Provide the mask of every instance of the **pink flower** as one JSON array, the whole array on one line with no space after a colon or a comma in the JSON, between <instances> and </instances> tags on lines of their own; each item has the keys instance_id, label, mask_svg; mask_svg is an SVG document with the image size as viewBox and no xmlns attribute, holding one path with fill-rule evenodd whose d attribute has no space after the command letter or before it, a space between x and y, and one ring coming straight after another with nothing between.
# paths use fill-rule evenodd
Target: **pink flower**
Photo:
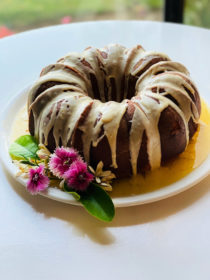
<instances>
[{"instance_id":1,"label":"pink flower","mask_svg":"<svg viewBox=\"0 0 210 280\"><path fill-rule=\"evenodd\" d=\"M70 16L64 16L61 20L62 25L63 24L67 24L71 22L72 21L72 17Z\"/></svg>"},{"instance_id":2,"label":"pink flower","mask_svg":"<svg viewBox=\"0 0 210 280\"><path fill-rule=\"evenodd\" d=\"M73 162L80 158L78 154L74 149L70 148L68 148L60 147L56 149L54 154L50 157L49 166L51 172L56 176L60 178L64 178L64 174L70 167Z\"/></svg>"},{"instance_id":3,"label":"pink flower","mask_svg":"<svg viewBox=\"0 0 210 280\"><path fill-rule=\"evenodd\" d=\"M29 179L27 183L27 190L32 194L36 194L39 192L44 190L48 187L49 183L49 179L44 173L44 166L42 165L38 166L40 167L30 169L29 174Z\"/></svg>"},{"instance_id":4,"label":"pink flower","mask_svg":"<svg viewBox=\"0 0 210 280\"><path fill-rule=\"evenodd\" d=\"M5 26L0 26L0 38L2 38L6 36L8 36L14 34L14 32L13 32Z\"/></svg>"},{"instance_id":5,"label":"pink flower","mask_svg":"<svg viewBox=\"0 0 210 280\"><path fill-rule=\"evenodd\" d=\"M94 176L90 173L88 172L87 168L87 164L81 160L76 160L71 166L69 170L65 172L65 178L67 182L68 186L78 191L85 191L87 188L90 182L93 180Z\"/></svg>"}]
</instances>

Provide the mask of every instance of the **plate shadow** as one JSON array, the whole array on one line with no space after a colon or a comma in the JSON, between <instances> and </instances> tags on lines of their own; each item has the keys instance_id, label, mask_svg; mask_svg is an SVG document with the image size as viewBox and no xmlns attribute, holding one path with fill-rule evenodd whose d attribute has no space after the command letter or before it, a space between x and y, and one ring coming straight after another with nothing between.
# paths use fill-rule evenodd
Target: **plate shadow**
<instances>
[{"instance_id":1,"label":"plate shadow","mask_svg":"<svg viewBox=\"0 0 210 280\"><path fill-rule=\"evenodd\" d=\"M63 203L49 199L39 195L33 196L27 192L23 186L18 182L3 168L7 179L13 189L22 199L33 207L33 209L39 213L43 214L46 219L56 218L65 222L70 226L73 227L73 234L83 237L88 236L92 241L101 245L109 245L115 242L116 238L109 229L117 227L125 227L149 223L159 220L164 219L181 211L197 202L210 191L210 175L198 184L191 188L175 196L155 202L143 205L119 208L116 209L116 215L113 221L109 223L99 221L92 217L81 207Z\"/></svg>"}]
</instances>

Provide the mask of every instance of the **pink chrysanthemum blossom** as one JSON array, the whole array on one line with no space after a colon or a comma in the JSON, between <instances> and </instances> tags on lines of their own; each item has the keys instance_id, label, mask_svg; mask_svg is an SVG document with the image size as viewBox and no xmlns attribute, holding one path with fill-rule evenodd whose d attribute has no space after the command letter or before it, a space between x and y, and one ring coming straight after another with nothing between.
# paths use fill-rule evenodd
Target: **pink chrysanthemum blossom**
<instances>
[{"instance_id":1,"label":"pink chrysanthemum blossom","mask_svg":"<svg viewBox=\"0 0 210 280\"><path fill-rule=\"evenodd\" d=\"M89 184L94 178L94 176L90 173L88 172L87 168L87 164L81 160L76 160L71 166L69 170L65 172L65 178L68 185L70 187L78 191L85 191L87 188Z\"/></svg>"},{"instance_id":2,"label":"pink chrysanthemum blossom","mask_svg":"<svg viewBox=\"0 0 210 280\"><path fill-rule=\"evenodd\" d=\"M51 155L49 163L49 167L51 172L56 176L60 178L64 178L64 175L65 173L70 167L73 162L80 158L76 150L69 148L60 147L55 150L54 154Z\"/></svg>"},{"instance_id":3,"label":"pink chrysanthemum blossom","mask_svg":"<svg viewBox=\"0 0 210 280\"><path fill-rule=\"evenodd\" d=\"M49 183L49 179L44 173L44 165L40 165L39 167L35 168L31 168L29 172L29 179L27 183L27 189L31 194L35 194L39 193L39 192L44 190L48 187Z\"/></svg>"}]
</instances>

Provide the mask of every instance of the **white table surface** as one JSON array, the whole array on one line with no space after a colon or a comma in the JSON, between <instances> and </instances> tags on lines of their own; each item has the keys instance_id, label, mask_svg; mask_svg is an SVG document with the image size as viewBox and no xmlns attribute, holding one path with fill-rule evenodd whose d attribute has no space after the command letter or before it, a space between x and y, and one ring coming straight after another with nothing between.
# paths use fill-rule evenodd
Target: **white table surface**
<instances>
[{"instance_id":1,"label":"white table surface","mask_svg":"<svg viewBox=\"0 0 210 280\"><path fill-rule=\"evenodd\" d=\"M154 203L133 207L117 209L114 221L108 224L96 220L88 215L82 208L64 204L39 196L32 196L1 167L0 172L0 279L4 280L11 279L49 280L66 279L118 279L122 280L149 279L210 279L210 176L194 187L176 196ZM165 52L173 59L186 65L197 85L202 96L210 103L210 30L172 24L132 21L134 22L101 22L64 25L27 32L0 40L0 99L2 109L10 98L37 77L42 67L54 61L69 51L80 51L90 45L101 47L111 42L117 42L129 47L139 43L147 49Z\"/></svg>"}]
</instances>

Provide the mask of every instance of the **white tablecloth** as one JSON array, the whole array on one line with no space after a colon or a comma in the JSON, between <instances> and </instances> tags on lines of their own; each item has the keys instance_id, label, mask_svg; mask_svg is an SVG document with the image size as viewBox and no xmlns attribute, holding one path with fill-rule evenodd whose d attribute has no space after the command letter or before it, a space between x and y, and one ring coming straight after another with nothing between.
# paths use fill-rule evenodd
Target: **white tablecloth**
<instances>
[{"instance_id":1,"label":"white tablecloth","mask_svg":"<svg viewBox=\"0 0 210 280\"><path fill-rule=\"evenodd\" d=\"M114 221L109 224L98 221L88 215L83 208L60 203L40 196L32 196L18 183L2 167L0 171L0 279L4 280L13 279L47 280L68 279L119 279L124 280L133 279L210 279L210 176L194 187L176 196L157 202L140 206L117 209ZM210 31L202 29L171 24L144 22L104 22L95 23L59 26L26 33L0 40L0 92L1 108L17 92L35 79L43 66L52 62L77 46L79 51L89 45L103 46L111 42L116 42L129 46L139 43L148 49L166 52L173 59L186 65L190 71L202 95L210 104Z\"/></svg>"}]
</instances>

